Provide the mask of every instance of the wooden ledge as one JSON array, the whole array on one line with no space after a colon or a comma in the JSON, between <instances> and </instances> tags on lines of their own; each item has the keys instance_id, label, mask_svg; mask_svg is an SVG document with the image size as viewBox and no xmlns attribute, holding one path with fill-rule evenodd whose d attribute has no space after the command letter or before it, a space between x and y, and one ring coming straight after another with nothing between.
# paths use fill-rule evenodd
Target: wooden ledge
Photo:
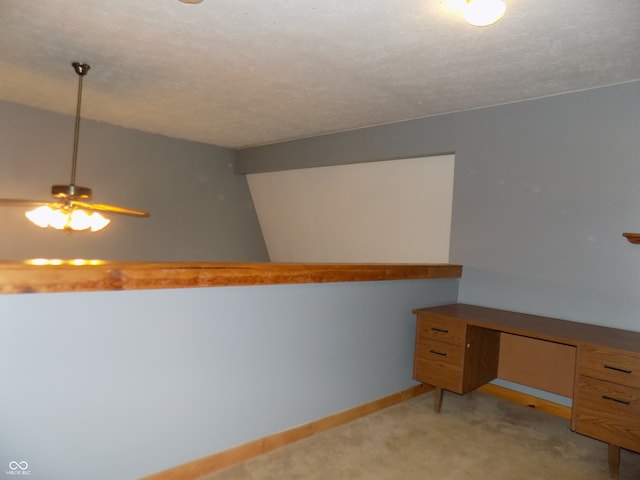
<instances>
[{"instance_id":1,"label":"wooden ledge","mask_svg":"<svg viewBox=\"0 0 640 480\"><path fill-rule=\"evenodd\" d=\"M622 235L631 243L636 244L640 244L640 233L623 233Z\"/></svg>"},{"instance_id":2,"label":"wooden ledge","mask_svg":"<svg viewBox=\"0 0 640 480\"><path fill-rule=\"evenodd\" d=\"M141 262L110 262L86 260L56 261L33 260L21 262L0 262L0 294L95 291L233 286L342 282L418 279L459 278L462 273L462 266L449 264L379 264L279 263L163 263Z\"/></svg>"}]
</instances>

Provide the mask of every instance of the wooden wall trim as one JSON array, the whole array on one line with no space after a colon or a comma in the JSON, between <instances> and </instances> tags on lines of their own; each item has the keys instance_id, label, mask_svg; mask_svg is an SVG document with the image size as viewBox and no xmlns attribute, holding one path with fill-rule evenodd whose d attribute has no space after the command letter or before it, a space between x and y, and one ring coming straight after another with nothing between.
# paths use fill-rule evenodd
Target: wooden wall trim
<instances>
[{"instance_id":1,"label":"wooden wall trim","mask_svg":"<svg viewBox=\"0 0 640 480\"><path fill-rule=\"evenodd\" d=\"M431 386L420 384L402 391L315 421L211 455L146 477L140 480L194 480L200 477L290 444L329 429L352 421L380 410L433 390Z\"/></svg>"},{"instance_id":2,"label":"wooden wall trim","mask_svg":"<svg viewBox=\"0 0 640 480\"><path fill-rule=\"evenodd\" d=\"M111 262L83 260L57 261L44 260L20 262L0 262L0 293L9 294L24 293L152 289L289 284L419 279L460 278L463 266L450 264L399 264L259 263L194 263Z\"/></svg>"}]
</instances>

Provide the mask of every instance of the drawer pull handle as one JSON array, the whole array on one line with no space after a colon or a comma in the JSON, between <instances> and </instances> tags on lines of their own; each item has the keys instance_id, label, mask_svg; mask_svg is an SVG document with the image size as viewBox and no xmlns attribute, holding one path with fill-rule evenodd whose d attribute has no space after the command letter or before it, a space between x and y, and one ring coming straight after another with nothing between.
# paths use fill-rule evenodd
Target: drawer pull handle
<instances>
[{"instance_id":1,"label":"drawer pull handle","mask_svg":"<svg viewBox=\"0 0 640 480\"><path fill-rule=\"evenodd\" d=\"M444 333L448 333L449 331L448 329L444 329L433 327L430 329L435 332Z\"/></svg>"},{"instance_id":2,"label":"drawer pull handle","mask_svg":"<svg viewBox=\"0 0 640 480\"><path fill-rule=\"evenodd\" d=\"M631 404L629 400L616 399L618 398L611 397L607 395L602 395L602 398L608 400L627 405Z\"/></svg>"},{"instance_id":3,"label":"drawer pull handle","mask_svg":"<svg viewBox=\"0 0 640 480\"><path fill-rule=\"evenodd\" d=\"M431 353L441 356L447 356L447 353L440 352L435 350L430 350L430 354Z\"/></svg>"},{"instance_id":4,"label":"drawer pull handle","mask_svg":"<svg viewBox=\"0 0 640 480\"><path fill-rule=\"evenodd\" d=\"M631 374L632 372L632 370L623 369L621 368L608 365L607 366L605 363L604 368L609 369L623 373L627 374Z\"/></svg>"}]
</instances>

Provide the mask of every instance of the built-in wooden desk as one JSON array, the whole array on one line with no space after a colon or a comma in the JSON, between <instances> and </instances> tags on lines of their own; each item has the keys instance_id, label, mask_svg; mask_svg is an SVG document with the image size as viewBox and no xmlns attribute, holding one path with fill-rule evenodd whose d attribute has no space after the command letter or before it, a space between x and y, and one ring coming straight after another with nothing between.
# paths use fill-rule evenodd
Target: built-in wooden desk
<instances>
[{"instance_id":1,"label":"built-in wooden desk","mask_svg":"<svg viewBox=\"0 0 640 480\"><path fill-rule=\"evenodd\" d=\"M443 388L461 395L481 386L497 377L501 332L576 347L576 364L571 421L571 429L609 444L609 466L612 477L617 476L620 462L620 447L640 453L640 333L582 323L463 304L453 304L444 306L416 309L417 323L414 362L414 379L435 387L434 409L439 412L441 408Z\"/></svg>"}]
</instances>

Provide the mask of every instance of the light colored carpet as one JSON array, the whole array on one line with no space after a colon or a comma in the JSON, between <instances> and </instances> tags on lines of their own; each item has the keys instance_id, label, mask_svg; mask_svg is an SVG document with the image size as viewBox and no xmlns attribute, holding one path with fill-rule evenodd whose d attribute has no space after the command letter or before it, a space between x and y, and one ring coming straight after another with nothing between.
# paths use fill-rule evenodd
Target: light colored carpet
<instances>
[{"instance_id":1,"label":"light colored carpet","mask_svg":"<svg viewBox=\"0 0 640 480\"><path fill-rule=\"evenodd\" d=\"M204 477L199 480L326 480L330 479L405 480L552 480L608 480L607 445L572 432L566 420L475 391L470 398L445 392L441 414L433 414L432 393L418 397L264 455ZM640 480L640 455L623 450L619 480Z\"/></svg>"}]
</instances>

